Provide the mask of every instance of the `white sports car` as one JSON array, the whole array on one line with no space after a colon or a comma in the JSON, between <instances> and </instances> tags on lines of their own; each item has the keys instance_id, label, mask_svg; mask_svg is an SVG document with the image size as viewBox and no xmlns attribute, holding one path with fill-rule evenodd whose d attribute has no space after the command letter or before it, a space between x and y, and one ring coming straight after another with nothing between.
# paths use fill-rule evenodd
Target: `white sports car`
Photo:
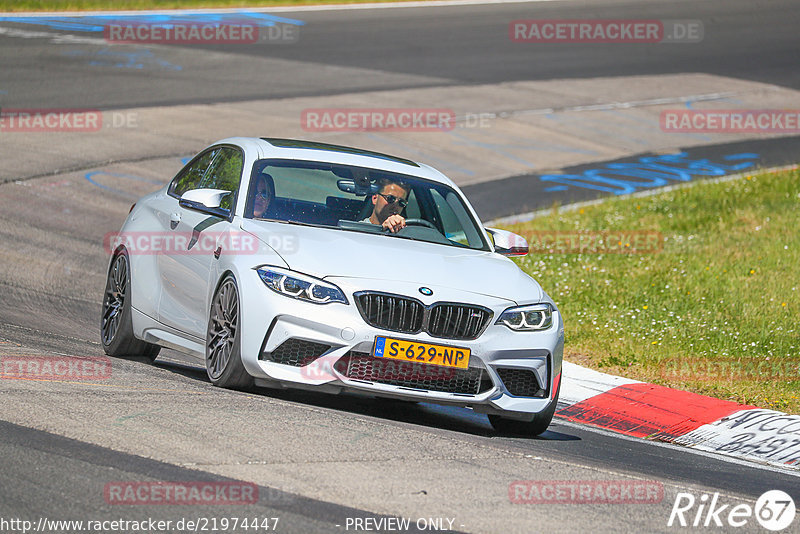
<instances>
[{"instance_id":1,"label":"white sports car","mask_svg":"<svg viewBox=\"0 0 800 534\"><path fill-rule=\"evenodd\" d=\"M499 431L538 435L547 429L556 408L561 374L564 333L563 320L553 300L506 256L527 254L526 240L507 231L484 228L462 192L450 179L425 164L365 150L306 141L265 138L230 138L215 143L192 159L166 186L136 202L120 232L106 236L110 260L101 320L101 340L107 355L155 358L161 346L176 349L204 359L210 381L219 387L296 387L334 393L345 392L466 407L487 415Z\"/></svg>"}]
</instances>

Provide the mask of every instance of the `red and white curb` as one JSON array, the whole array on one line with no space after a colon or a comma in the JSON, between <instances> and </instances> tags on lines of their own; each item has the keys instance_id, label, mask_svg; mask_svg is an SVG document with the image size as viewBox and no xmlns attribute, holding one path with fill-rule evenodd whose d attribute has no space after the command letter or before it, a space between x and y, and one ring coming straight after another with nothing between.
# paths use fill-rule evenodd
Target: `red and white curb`
<instances>
[{"instance_id":1,"label":"red and white curb","mask_svg":"<svg viewBox=\"0 0 800 534\"><path fill-rule=\"evenodd\" d=\"M609 430L631 436L673 443L702 450L792 469L800 469L800 416L745 405L598 372L564 361L557 417Z\"/></svg>"}]
</instances>

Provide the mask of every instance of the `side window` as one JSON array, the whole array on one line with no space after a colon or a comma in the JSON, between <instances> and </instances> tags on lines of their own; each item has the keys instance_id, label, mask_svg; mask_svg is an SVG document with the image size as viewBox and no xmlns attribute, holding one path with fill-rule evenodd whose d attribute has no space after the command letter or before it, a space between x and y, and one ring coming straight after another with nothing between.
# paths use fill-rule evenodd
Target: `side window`
<instances>
[{"instance_id":1,"label":"side window","mask_svg":"<svg viewBox=\"0 0 800 534\"><path fill-rule=\"evenodd\" d=\"M186 191L196 189L200 187L200 183L214 157L221 149L215 148L204 153L181 171L173 180L169 189L169 193L179 197L183 195Z\"/></svg>"},{"instance_id":2,"label":"side window","mask_svg":"<svg viewBox=\"0 0 800 534\"><path fill-rule=\"evenodd\" d=\"M416 198L415 191L412 189L409 194L407 200L408 204L405 210L405 218L421 218L421 213L420 209L419 204Z\"/></svg>"},{"instance_id":3,"label":"side window","mask_svg":"<svg viewBox=\"0 0 800 534\"><path fill-rule=\"evenodd\" d=\"M462 227L457 217L449 205L439 191L435 189L431 189L431 195L439 215L445 234L448 238L453 239L453 235L459 232L463 235Z\"/></svg>"},{"instance_id":4,"label":"side window","mask_svg":"<svg viewBox=\"0 0 800 534\"><path fill-rule=\"evenodd\" d=\"M236 192L239 188L243 167L243 155L241 151L237 149L229 147L222 147L203 178L200 187L202 188L226 190L235 193L224 197L219 208L231 211Z\"/></svg>"},{"instance_id":5,"label":"side window","mask_svg":"<svg viewBox=\"0 0 800 534\"><path fill-rule=\"evenodd\" d=\"M446 237L452 241L468 246L477 247L482 246L482 240L471 222L468 214L454 192L448 191L444 191L444 197L441 191L432 188L430 192L435 205Z\"/></svg>"}]
</instances>

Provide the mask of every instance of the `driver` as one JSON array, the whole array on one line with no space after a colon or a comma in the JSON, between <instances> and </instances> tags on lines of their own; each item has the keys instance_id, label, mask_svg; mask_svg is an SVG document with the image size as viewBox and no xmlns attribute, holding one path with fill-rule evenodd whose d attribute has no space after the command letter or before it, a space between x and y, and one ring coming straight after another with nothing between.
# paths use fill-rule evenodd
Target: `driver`
<instances>
[{"instance_id":1,"label":"driver","mask_svg":"<svg viewBox=\"0 0 800 534\"><path fill-rule=\"evenodd\" d=\"M362 222L369 222L376 225L380 225L394 233L398 231L406 226L406 220L400 214L408 203L407 199L410 192L410 186L402 182L396 182L383 178L378 183L380 187L379 192L372 196L373 211L369 218L366 219Z\"/></svg>"}]
</instances>

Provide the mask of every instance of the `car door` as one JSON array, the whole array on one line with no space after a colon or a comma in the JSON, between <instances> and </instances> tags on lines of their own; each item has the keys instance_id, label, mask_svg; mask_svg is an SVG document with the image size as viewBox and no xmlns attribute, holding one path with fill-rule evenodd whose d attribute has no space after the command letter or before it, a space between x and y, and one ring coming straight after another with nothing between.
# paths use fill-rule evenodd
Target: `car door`
<instances>
[{"instance_id":1,"label":"car door","mask_svg":"<svg viewBox=\"0 0 800 534\"><path fill-rule=\"evenodd\" d=\"M162 279L162 289L159 302L159 321L199 339L204 339L208 317L206 301L210 286L216 282L213 278L215 255L220 237L230 223L230 216L240 184L243 167L243 153L238 147L222 146L210 149L195 160L197 164L186 169L185 175L176 177L174 189L170 189L168 224L168 232L172 234L173 252L159 256L159 269ZM216 213L180 206L180 196L194 189L220 189L232 192L222 202Z\"/></svg>"}]
</instances>

